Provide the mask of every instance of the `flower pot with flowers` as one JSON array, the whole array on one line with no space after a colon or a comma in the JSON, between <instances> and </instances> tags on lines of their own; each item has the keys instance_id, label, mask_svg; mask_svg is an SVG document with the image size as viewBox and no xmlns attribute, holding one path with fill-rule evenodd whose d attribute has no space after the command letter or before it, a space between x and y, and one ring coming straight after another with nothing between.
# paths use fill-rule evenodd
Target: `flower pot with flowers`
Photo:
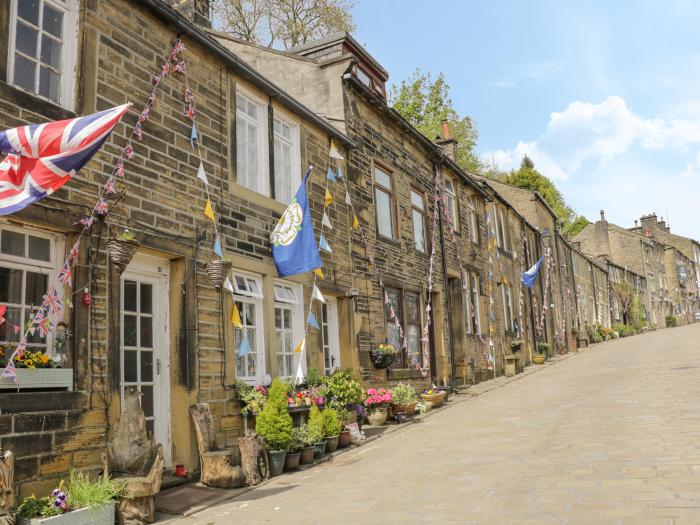
<instances>
[{"instance_id":1,"label":"flower pot with flowers","mask_svg":"<svg viewBox=\"0 0 700 525\"><path fill-rule=\"evenodd\" d=\"M268 391L269 396L266 404L256 419L256 433L264 439L267 443L271 477L281 474L285 463L286 449L292 438L293 421L287 410L287 385L275 377Z\"/></svg>"},{"instance_id":2,"label":"flower pot with flowers","mask_svg":"<svg viewBox=\"0 0 700 525\"><path fill-rule=\"evenodd\" d=\"M17 378L17 383L10 379L1 377L6 361L12 352L0 346L0 390L11 389L17 390L18 383L22 389L49 388L72 389L73 383L73 370L69 368L57 368L55 363L48 354L41 350L32 351L32 349L28 349L16 355L13 362L16 368Z\"/></svg>"},{"instance_id":3,"label":"flower pot with flowers","mask_svg":"<svg viewBox=\"0 0 700 525\"><path fill-rule=\"evenodd\" d=\"M315 453L315 449L314 444L319 442L323 437L310 428L308 424L304 424L299 427L295 427L293 430L293 440L301 444L300 451L300 464L309 464L313 462Z\"/></svg>"},{"instance_id":4,"label":"flower pot with flowers","mask_svg":"<svg viewBox=\"0 0 700 525\"><path fill-rule=\"evenodd\" d=\"M407 416L413 415L416 411L416 406L418 398L416 391L411 385L400 383L392 389L392 394L393 398L392 403L392 408L395 415L403 413Z\"/></svg>"},{"instance_id":5,"label":"flower pot with flowers","mask_svg":"<svg viewBox=\"0 0 700 525\"><path fill-rule=\"evenodd\" d=\"M371 388L367 390L367 397L365 398L364 405L367 410L367 418L372 425L379 426L384 424L387 418L388 412L388 408L392 402L393 398L391 391L383 388L375 389Z\"/></svg>"},{"instance_id":6,"label":"flower pot with flowers","mask_svg":"<svg viewBox=\"0 0 700 525\"><path fill-rule=\"evenodd\" d=\"M435 387L431 387L431 388L424 391L421 395L421 397L426 404L432 409L441 406L444 401L447 394L446 390L439 390Z\"/></svg>"},{"instance_id":7,"label":"flower pot with flowers","mask_svg":"<svg viewBox=\"0 0 700 525\"><path fill-rule=\"evenodd\" d=\"M549 349L549 343L542 341L538 341L536 347L536 353L532 357L532 362L539 365L544 363Z\"/></svg>"},{"instance_id":8,"label":"flower pot with flowers","mask_svg":"<svg viewBox=\"0 0 700 525\"><path fill-rule=\"evenodd\" d=\"M397 353L396 349L392 345L384 344L380 344L378 347L370 350L370 359L374 367L378 369L385 369L389 367L394 360Z\"/></svg>"},{"instance_id":9,"label":"flower pot with flowers","mask_svg":"<svg viewBox=\"0 0 700 525\"><path fill-rule=\"evenodd\" d=\"M47 497L38 498L33 495L26 497L17 509L17 525L113 525L115 518L115 499L123 493L124 485L114 480L101 478L91 481L88 476L71 470L69 480L67 485L62 481L56 489Z\"/></svg>"}]
</instances>

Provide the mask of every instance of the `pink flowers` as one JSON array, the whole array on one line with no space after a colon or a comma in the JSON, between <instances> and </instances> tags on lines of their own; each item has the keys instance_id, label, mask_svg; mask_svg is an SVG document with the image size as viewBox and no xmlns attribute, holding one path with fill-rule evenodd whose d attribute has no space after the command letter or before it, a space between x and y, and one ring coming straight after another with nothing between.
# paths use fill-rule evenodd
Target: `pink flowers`
<instances>
[{"instance_id":1,"label":"pink flowers","mask_svg":"<svg viewBox=\"0 0 700 525\"><path fill-rule=\"evenodd\" d=\"M363 404L368 408L380 408L387 405L391 404L393 397L391 391L383 388L376 389L372 388L367 389L367 396Z\"/></svg>"}]
</instances>

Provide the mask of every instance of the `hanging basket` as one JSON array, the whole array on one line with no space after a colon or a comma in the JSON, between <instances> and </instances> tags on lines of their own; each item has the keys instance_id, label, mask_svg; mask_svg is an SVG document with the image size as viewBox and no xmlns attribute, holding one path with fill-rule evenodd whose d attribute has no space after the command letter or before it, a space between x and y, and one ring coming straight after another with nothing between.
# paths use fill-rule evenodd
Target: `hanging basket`
<instances>
[{"instance_id":1,"label":"hanging basket","mask_svg":"<svg viewBox=\"0 0 700 525\"><path fill-rule=\"evenodd\" d=\"M134 256L140 244L135 240L128 240L115 237L110 237L107 243L107 250L112 264L117 274L121 275L124 270L128 265Z\"/></svg>"},{"instance_id":2,"label":"hanging basket","mask_svg":"<svg viewBox=\"0 0 700 525\"><path fill-rule=\"evenodd\" d=\"M216 260L212 260L207 264L206 269L209 279L216 290L220 290L232 267L232 261L217 259Z\"/></svg>"},{"instance_id":3,"label":"hanging basket","mask_svg":"<svg viewBox=\"0 0 700 525\"><path fill-rule=\"evenodd\" d=\"M378 369L385 369L389 367L394 360L396 353L389 354L380 352L378 349L371 349L369 352L370 359L373 366Z\"/></svg>"}]
</instances>

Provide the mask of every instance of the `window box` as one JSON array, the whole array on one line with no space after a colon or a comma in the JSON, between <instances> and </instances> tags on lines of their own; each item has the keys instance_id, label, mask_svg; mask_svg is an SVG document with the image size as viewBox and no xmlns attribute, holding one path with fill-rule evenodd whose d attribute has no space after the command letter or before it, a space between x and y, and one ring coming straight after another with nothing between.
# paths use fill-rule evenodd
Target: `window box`
<instances>
[{"instance_id":1,"label":"window box","mask_svg":"<svg viewBox=\"0 0 700 525\"><path fill-rule=\"evenodd\" d=\"M0 390L5 390L48 389L61 389L72 390L73 384L73 368L53 368L33 369L19 368L16 370L18 382L16 383L8 378L0 377ZM0 368L0 375L4 372L4 368Z\"/></svg>"},{"instance_id":2,"label":"window box","mask_svg":"<svg viewBox=\"0 0 700 525\"><path fill-rule=\"evenodd\" d=\"M110 502L106 504L92 509L86 507L60 515L44 518L26 518L19 515L17 519L17 525L113 525L115 521L115 502Z\"/></svg>"}]
</instances>

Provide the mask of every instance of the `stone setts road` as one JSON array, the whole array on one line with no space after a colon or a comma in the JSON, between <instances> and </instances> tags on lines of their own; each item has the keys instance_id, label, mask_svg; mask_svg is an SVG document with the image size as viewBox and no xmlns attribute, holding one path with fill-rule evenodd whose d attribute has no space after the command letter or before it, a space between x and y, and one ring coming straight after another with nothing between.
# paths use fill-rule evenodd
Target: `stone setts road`
<instances>
[{"instance_id":1,"label":"stone setts road","mask_svg":"<svg viewBox=\"0 0 700 525\"><path fill-rule=\"evenodd\" d=\"M700 524L700 323L605 343L472 399L454 402L450 408L387 435L316 468L278 478L239 497L172 523L179 525L260 524L488 524L544 525L549 524Z\"/></svg>"}]
</instances>

